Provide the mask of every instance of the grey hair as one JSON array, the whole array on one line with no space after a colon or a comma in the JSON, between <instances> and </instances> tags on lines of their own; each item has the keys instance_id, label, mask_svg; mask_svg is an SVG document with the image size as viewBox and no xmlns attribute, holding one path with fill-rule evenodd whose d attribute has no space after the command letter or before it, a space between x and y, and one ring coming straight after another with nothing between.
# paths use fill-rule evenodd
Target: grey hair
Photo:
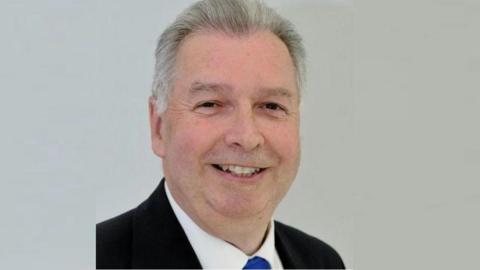
<instances>
[{"instance_id":1,"label":"grey hair","mask_svg":"<svg viewBox=\"0 0 480 270\"><path fill-rule=\"evenodd\" d=\"M182 41L191 33L207 30L219 31L230 35L245 35L260 30L270 31L283 41L289 52L295 68L298 88L301 89L305 79L305 51L301 37L295 29L292 23L279 15L276 11L257 0L202 0L194 4L181 13L171 25L160 36L155 53L156 60L152 92L152 96L156 99L157 110L160 114L166 109L170 93L173 87L174 71L177 53Z\"/></svg>"}]
</instances>

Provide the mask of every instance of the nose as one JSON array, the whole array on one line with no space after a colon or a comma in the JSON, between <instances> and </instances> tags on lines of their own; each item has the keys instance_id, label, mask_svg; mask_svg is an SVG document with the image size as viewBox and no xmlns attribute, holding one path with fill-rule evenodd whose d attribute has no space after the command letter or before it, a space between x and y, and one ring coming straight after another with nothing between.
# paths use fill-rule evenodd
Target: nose
<instances>
[{"instance_id":1,"label":"nose","mask_svg":"<svg viewBox=\"0 0 480 270\"><path fill-rule=\"evenodd\" d=\"M228 146L235 148L239 148L246 152L251 151L256 149L264 144L264 137L258 128L253 114L251 110L245 109L243 110L239 110L234 114L232 118L231 125L227 131L225 135L225 141Z\"/></svg>"}]
</instances>

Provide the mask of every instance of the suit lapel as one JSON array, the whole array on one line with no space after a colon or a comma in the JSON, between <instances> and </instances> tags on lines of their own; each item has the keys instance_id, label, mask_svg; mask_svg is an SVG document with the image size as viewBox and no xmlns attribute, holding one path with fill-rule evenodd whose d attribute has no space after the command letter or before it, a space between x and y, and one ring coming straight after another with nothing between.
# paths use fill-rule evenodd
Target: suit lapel
<instances>
[{"instance_id":1,"label":"suit lapel","mask_svg":"<svg viewBox=\"0 0 480 270\"><path fill-rule=\"evenodd\" d=\"M132 268L142 268L146 269L151 268L201 268L199 261L172 209L169 203L165 192L164 179L162 179L161 183L149 198L138 207L135 212L133 223L132 256Z\"/></svg>"},{"instance_id":2,"label":"suit lapel","mask_svg":"<svg viewBox=\"0 0 480 270\"><path fill-rule=\"evenodd\" d=\"M304 269L309 268L303 264L301 260L298 259L302 256L299 256L298 251L292 248L294 245L291 244L285 234L285 231L282 230L282 225L275 221L275 247L282 263L283 269Z\"/></svg>"}]
</instances>

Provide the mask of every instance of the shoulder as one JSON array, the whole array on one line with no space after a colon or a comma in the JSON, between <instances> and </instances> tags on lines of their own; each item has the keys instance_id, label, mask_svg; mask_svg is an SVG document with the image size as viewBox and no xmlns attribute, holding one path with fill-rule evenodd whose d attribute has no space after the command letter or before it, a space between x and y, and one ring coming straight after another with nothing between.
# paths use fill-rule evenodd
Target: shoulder
<instances>
[{"instance_id":1,"label":"shoulder","mask_svg":"<svg viewBox=\"0 0 480 270\"><path fill-rule=\"evenodd\" d=\"M131 210L118 216L102 222L96 225L96 258L97 268L129 268L131 257L132 229L134 210Z\"/></svg>"},{"instance_id":2,"label":"shoulder","mask_svg":"<svg viewBox=\"0 0 480 270\"><path fill-rule=\"evenodd\" d=\"M336 251L336 250L326 243L319 239L303 232L297 229L279 222L275 220L275 225L276 241L280 241L277 246L282 250L277 251L283 253L302 265L302 268L312 268L335 269L344 269L345 267L340 255Z\"/></svg>"}]
</instances>

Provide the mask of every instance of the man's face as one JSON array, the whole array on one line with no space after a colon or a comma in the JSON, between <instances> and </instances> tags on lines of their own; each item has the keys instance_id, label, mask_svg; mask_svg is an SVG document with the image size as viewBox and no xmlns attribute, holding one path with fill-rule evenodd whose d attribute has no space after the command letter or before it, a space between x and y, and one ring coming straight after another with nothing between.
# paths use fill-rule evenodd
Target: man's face
<instances>
[{"instance_id":1,"label":"man's face","mask_svg":"<svg viewBox=\"0 0 480 270\"><path fill-rule=\"evenodd\" d=\"M240 37L229 36L222 33L210 32L191 34L183 41L177 56L175 79L167 110L159 116L151 109L152 136L154 152L163 159L163 168L169 188L179 205L196 221L205 224L209 218L218 215L229 218L270 217L274 210L289 188L297 172L299 161L299 97L293 63L284 43L270 32L258 32Z\"/></svg>"}]
</instances>

